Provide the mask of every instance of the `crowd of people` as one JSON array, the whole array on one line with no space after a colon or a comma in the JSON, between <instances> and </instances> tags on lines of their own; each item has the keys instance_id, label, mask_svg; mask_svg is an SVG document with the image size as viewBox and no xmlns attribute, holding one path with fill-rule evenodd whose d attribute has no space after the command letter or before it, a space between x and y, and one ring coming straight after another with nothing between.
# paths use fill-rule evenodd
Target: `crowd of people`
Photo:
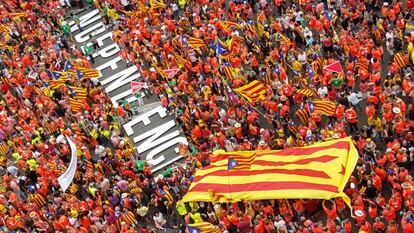
<instances>
[{"instance_id":1,"label":"crowd of people","mask_svg":"<svg viewBox=\"0 0 414 233\"><path fill-rule=\"evenodd\" d=\"M0 2L1 19L0 146L0 170L2 177L0 185L0 230L4 232L34 231L55 232L148 232L168 231L186 232L186 224L208 222L218 226L220 232L391 232L413 233L414 189L413 173L414 149L414 107L413 103L414 21L410 13L414 1L351 0L335 1L250 1L198 0L194 1L98 0L91 1L73 0L5 1ZM221 204L203 203L181 203L180 199L189 187L197 169L208 165L214 150L221 149L228 151L280 149L314 144L318 142L348 136L352 137L361 157L345 190L352 203L352 211L341 198L333 200L270 200ZM57 87L50 85L51 71L62 71L67 61L78 67L92 67L91 53L100 47L84 48L76 44L68 26L68 20L79 22L79 17L70 12L80 8L98 8L121 50L120 55L127 65L136 65L153 94L158 95L162 105L175 115L183 133L188 137L189 145L180 145L180 151L186 161L153 176L150 164L135 151L120 125L132 112L128 103L115 108L96 78L75 79L70 78ZM78 164L75 177L67 192L62 191L56 178L65 171L72 155L65 136L71 137L77 147ZM232 90L254 80L260 80L266 87L266 99L251 103ZM335 114L328 116L309 111L307 100L328 100L336 103ZM73 86L87 91L81 111L70 104L73 97ZM323 68L337 61L341 62L344 72L334 73ZM158 70L180 68L175 77L167 77ZM205 43L200 45L191 44L195 37ZM217 49L219 38L227 52Z\"/></svg>"}]
</instances>

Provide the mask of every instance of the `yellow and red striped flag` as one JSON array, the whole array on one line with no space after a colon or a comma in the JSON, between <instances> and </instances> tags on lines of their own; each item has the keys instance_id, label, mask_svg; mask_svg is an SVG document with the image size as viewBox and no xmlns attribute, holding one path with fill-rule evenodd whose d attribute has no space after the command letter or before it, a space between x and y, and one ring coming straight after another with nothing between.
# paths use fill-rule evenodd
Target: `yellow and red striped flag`
<instances>
[{"instance_id":1,"label":"yellow and red striped flag","mask_svg":"<svg viewBox=\"0 0 414 233\"><path fill-rule=\"evenodd\" d=\"M7 155L10 149L9 145L5 142L3 142L0 146L0 155L3 156Z\"/></svg>"},{"instance_id":2,"label":"yellow and red striped flag","mask_svg":"<svg viewBox=\"0 0 414 233\"><path fill-rule=\"evenodd\" d=\"M250 31L256 36L257 35L257 31L254 25L250 24L246 24L245 27L245 29Z\"/></svg>"},{"instance_id":3,"label":"yellow and red striped flag","mask_svg":"<svg viewBox=\"0 0 414 233\"><path fill-rule=\"evenodd\" d=\"M300 109L298 110L297 110L295 114L304 125L308 124L308 121L310 116L308 112L304 109Z\"/></svg>"},{"instance_id":4,"label":"yellow and red striped flag","mask_svg":"<svg viewBox=\"0 0 414 233\"><path fill-rule=\"evenodd\" d=\"M187 60L181 56L175 53L174 52L175 59L176 57L178 67L181 68L183 67L189 70L192 68L187 65Z\"/></svg>"},{"instance_id":5,"label":"yellow and red striped flag","mask_svg":"<svg viewBox=\"0 0 414 233\"><path fill-rule=\"evenodd\" d=\"M190 47L194 49L195 48L205 47L206 46L204 40L202 39L192 37L188 37L187 43Z\"/></svg>"},{"instance_id":6,"label":"yellow and red striped flag","mask_svg":"<svg viewBox=\"0 0 414 233\"><path fill-rule=\"evenodd\" d=\"M318 112L328 116L330 116L334 114L336 109L336 104L333 102L325 100L315 100L313 101L309 101L307 102L309 107L310 112Z\"/></svg>"},{"instance_id":7,"label":"yellow and red striped flag","mask_svg":"<svg viewBox=\"0 0 414 233\"><path fill-rule=\"evenodd\" d=\"M235 75L232 68L229 66L224 66L223 69L224 74L227 79L232 82L233 82L234 78L235 80Z\"/></svg>"},{"instance_id":8,"label":"yellow and red striped flag","mask_svg":"<svg viewBox=\"0 0 414 233\"><path fill-rule=\"evenodd\" d=\"M225 196L215 192L214 191L210 189L209 191L208 189L208 192L210 196L211 202L214 204L219 203L234 202L234 200L230 198L226 198Z\"/></svg>"},{"instance_id":9,"label":"yellow and red striped flag","mask_svg":"<svg viewBox=\"0 0 414 233\"><path fill-rule=\"evenodd\" d=\"M279 33L278 36L280 37L279 40L280 42L288 44L292 42L291 41L288 37L283 35L284 34Z\"/></svg>"},{"instance_id":10,"label":"yellow and red striped flag","mask_svg":"<svg viewBox=\"0 0 414 233\"><path fill-rule=\"evenodd\" d=\"M194 180L182 202L203 201L207 202L211 201L209 189L227 198L238 199L246 201L276 199L329 199L341 197L349 204L349 199L343 191L345 186L355 167L358 159L358 153L350 137L315 144L311 146L299 148L291 148L283 150L249 151L226 152L222 151L216 151L210 165L196 171ZM228 160L249 155L255 153L253 162L249 170L228 169Z\"/></svg>"},{"instance_id":11,"label":"yellow and red striped flag","mask_svg":"<svg viewBox=\"0 0 414 233\"><path fill-rule=\"evenodd\" d=\"M218 233L219 231L219 227L212 224L213 223L205 222L199 222L201 223L188 224L187 227L187 232L190 233L198 232L203 233Z\"/></svg>"},{"instance_id":12,"label":"yellow and red striped flag","mask_svg":"<svg viewBox=\"0 0 414 233\"><path fill-rule=\"evenodd\" d=\"M316 90L314 88L310 89L308 88L306 89L301 89L297 90L297 92L305 96L310 97L319 98L319 97Z\"/></svg>"},{"instance_id":13,"label":"yellow and red striped flag","mask_svg":"<svg viewBox=\"0 0 414 233\"><path fill-rule=\"evenodd\" d=\"M69 91L72 95L74 95L77 100L83 100L87 98L88 92L85 88L78 87L74 86L70 86L68 85L67 87Z\"/></svg>"},{"instance_id":14,"label":"yellow and red striped flag","mask_svg":"<svg viewBox=\"0 0 414 233\"><path fill-rule=\"evenodd\" d=\"M2 23L1 25L0 23L0 33L9 33L10 28L11 27Z\"/></svg>"},{"instance_id":15,"label":"yellow and red striped flag","mask_svg":"<svg viewBox=\"0 0 414 233\"><path fill-rule=\"evenodd\" d=\"M244 97L250 102L254 102L264 100L265 98L265 94L266 92L264 84L259 81L255 80L251 82L250 83L239 88L234 89L234 91L235 91Z\"/></svg>"},{"instance_id":16,"label":"yellow and red striped flag","mask_svg":"<svg viewBox=\"0 0 414 233\"><path fill-rule=\"evenodd\" d=\"M163 3L161 2L163 1L150 0L151 9L152 8L164 8L167 6Z\"/></svg>"},{"instance_id":17,"label":"yellow and red striped flag","mask_svg":"<svg viewBox=\"0 0 414 233\"><path fill-rule=\"evenodd\" d=\"M360 59L359 57L355 63L355 68L359 67L360 68L367 70L369 69L369 63L368 59L361 57Z\"/></svg>"},{"instance_id":18,"label":"yellow and red striped flag","mask_svg":"<svg viewBox=\"0 0 414 233\"><path fill-rule=\"evenodd\" d=\"M232 27L234 27L238 29L240 29L243 27L239 24L234 22L228 21L220 21L220 25L226 30Z\"/></svg>"},{"instance_id":19,"label":"yellow and red striped flag","mask_svg":"<svg viewBox=\"0 0 414 233\"><path fill-rule=\"evenodd\" d=\"M78 99L70 98L69 101L69 105L70 105L73 112L77 112L80 111L83 107L83 101Z\"/></svg>"},{"instance_id":20,"label":"yellow and red striped flag","mask_svg":"<svg viewBox=\"0 0 414 233\"><path fill-rule=\"evenodd\" d=\"M406 66L407 64L406 60L405 60L403 55L401 54L403 53L396 53L394 56L394 62L396 62L400 69Z\"/></svg>"},{"instance_id":21,"label":"yellow and red striped flag","mask_svg":"<svg viewBox=\"0 0 414 233\"><path fill-rule=\"evenodd\" d=\"M27 13L25 12L15 12L13 13L8 13L8 15L10 18L19 17L19 18L22 17L26 17L27 15Z\"/></svg>"},{"instance_id":22,"label":"yellow and red striped flag","mask_svg":"<svg viewBox=\"0 0 414 233\"><path fill-rule=\"evenodd\" d=\"M73 75L75 78L77 75L76 70L80 71L83 75L81 76L84 78L98 78L99 76L99 71L96 69L92 68L82 67L78 65L73 65L73 69L70 70L66 73Z\"/></svg>"}]
</instances>

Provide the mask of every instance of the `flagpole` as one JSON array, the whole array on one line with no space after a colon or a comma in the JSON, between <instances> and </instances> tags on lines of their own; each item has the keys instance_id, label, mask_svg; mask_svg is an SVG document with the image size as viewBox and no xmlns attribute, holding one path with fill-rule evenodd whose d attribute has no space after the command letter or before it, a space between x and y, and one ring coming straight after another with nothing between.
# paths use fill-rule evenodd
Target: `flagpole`
<instances>
[{"instance_id":1,"label":"flagpole","mask_svg":"<svg viewBox=\"0 0 414 233\"><path fill-rule=\"evenodd\" d=\"M218 60L220 65L222 64L222 62L219 52L219 48L218 44L219 46L218 42L219 44L218 38L217 36L216 43L216 56L218 56Z\"/></svg>"},{"instance_id":2,"label":"flagpole","mask_svg":"<svg viewBox=\"0 0 414 233\"><path fill-rule=\"evenodd\" d=\"M247 102L251 108L252 108L261 115L265 118L266 118L266 115L264 114L255 107L248 101ZM221 77L223 83L225 84L223 85L228 85L226 81L223 77L220 76L220 79ZM235 93L241 98L246 98L244 97L236 91L233 92Z\"/></svg>"}]
</instances>

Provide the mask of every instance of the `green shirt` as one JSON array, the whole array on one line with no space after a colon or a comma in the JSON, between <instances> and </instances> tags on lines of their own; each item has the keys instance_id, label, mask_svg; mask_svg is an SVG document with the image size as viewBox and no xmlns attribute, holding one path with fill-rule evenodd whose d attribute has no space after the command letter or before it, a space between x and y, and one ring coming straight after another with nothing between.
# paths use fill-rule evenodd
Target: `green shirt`
<instances>
[{"instance_id":1,"label":"green shirt","mask_svg":"<svg viewBox=\"0 0 414 233\"><path fill-rule=\"evenodd\" d=\"M172 169L171 168L167 168L167 170L163 172L162 173L163 176L166 177L167 177L167 175L173 176L172 175Z\"/></svg>"},{"instance_id":2,"label":"green shirt","mask_svg":"<svg viewBox=\"0 0 414 233\"><path fill-rule=\"evenodd\" d=\"M65 25L61 25L63 26L61 27L63 32L66 34L69 34L70 32L70 28L68 24L63 24Z\"/></svg>"},{"instance_id":3,"label":"green shirt","mask_svg":"<svg viewBox=\"0 0 414 233\"><path fill-rule=\"evenodd\" d=\"M144 161L142 160L136 160L135 163L136 166L138 171L143 171L144 163Z\"/></svg>"},{"instance_id":4,"label":"green shirt","mask_svg":"<svg viewBox=\"0 0 414 233\"><path fill-rule=\"evenodd\" d=\"M134 93L134 96L138 99L143 97L142 93L139 91L138 91Z\"/></svg>"},{"instance_id":5,"label":"green shirt","mask_svg":"<svg viewBox=\"0 0 414 233\"><path fill-rule=\"evenodd\" d=\"M335 87L340 87L342 84L342 80L339 78L333 78L332 81L332 85Z\"/></svg>"},{"instance_id":6,"label":"green shirt","mask_svg":"<svg viewBox=\"0 0 414 233\"><path fill-rule=\"evenodd\" d=\"M76 15L75 16L74 14L73 19L76 24L80 22L80 18Z\"/></svg>"},{"instance_id":7,"label":"green shirt","mask_svg":"<svg viewBox=\"0 0 414 233\"><path fill-rule=\"evenodd\" d=\"M84 51L85 55L89 55L92 54L93 51L92 48L87 45L86 45L82 46L82 47Z\"/></svg>"}]
</instances>

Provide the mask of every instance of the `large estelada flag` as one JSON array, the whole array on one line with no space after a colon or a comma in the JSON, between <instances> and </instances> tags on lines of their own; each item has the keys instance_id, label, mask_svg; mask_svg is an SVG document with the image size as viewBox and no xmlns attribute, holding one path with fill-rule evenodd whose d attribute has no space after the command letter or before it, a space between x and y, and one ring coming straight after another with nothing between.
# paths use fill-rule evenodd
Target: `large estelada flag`
<instances>
[{"instance_id":1,"label":"large estelada flag","mask_svg":"<svg viewBox=\"0 0 414 233\"><path fill-rule=\"evenodd\" d=\"M210 165L196 171L195 178L182 202L201 201L211 202L211 196L208 190L213 190L218 195L223 195L222 201L228 198L249 201L255 200L278 199L295 199L299 198L312 199L329 199L341 196L349 205L349 198L342 192L356 165L358 158L358 153L352 142L351 137L329 141L302 148L292 148L279 151L275 150L261 151L242 151L232 152L216 151ZM242 169L236 168L243 165Z\"/></svg>"},{"instance_id":2,"label":"large estelada flag","mask_svg":"<svg viewBox=\"0 0 414 233\"><path fill-rule=\"evenodd\" d=\"M187 232L190 233L216 233L220 232L218 226L214 226L214 225L208 222L199 222L201 223L196 223L187 225Z\"/></svg>"},{"instance_id":3,"label":"large estelada flag","mask_svg":"<svg viewBox=\"0 0 414 233\"><path fill-rule=\"evenodd\" d=\"M250 102L254 102L264 100L265 98L265 92L266 92L264 84L259 81L255 80L251 82L250 83L239 88L234 89L235 91L244 97Z\"/></svg>"}]
</instances>

